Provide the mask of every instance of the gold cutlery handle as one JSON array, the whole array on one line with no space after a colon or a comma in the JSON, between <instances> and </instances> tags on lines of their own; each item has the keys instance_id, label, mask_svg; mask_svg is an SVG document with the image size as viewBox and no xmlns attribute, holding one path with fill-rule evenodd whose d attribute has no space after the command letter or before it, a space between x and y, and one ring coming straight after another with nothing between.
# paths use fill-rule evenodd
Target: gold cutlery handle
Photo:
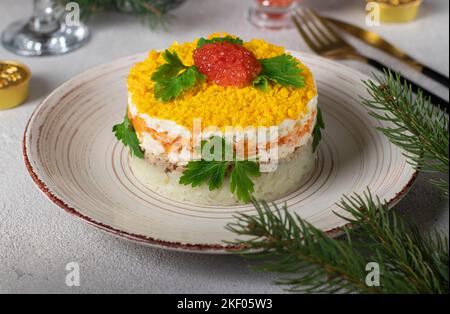
<instances>
[{"instance_id":1,"label":"gold cutlery handle","mask_svg":"<svg viewBox=\"0 0 450 314\"><path fill-rule=\"evenodd\" d=\"M423 74L447 87L449 86L449 78L426 66L416 60L400 49L389 43L376 33L364 29L332 18L327 17L325 20L343 31L348 33L366 43L388 54L397 58Z\"/></svg>"}]
</instances>

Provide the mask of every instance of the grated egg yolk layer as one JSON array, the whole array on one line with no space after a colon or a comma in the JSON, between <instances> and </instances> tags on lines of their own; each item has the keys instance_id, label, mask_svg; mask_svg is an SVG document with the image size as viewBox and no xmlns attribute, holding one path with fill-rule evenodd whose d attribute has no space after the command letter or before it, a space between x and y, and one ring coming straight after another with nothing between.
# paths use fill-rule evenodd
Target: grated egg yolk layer
<instances>
[{"instance_id":1,"label":"grated egg yolk layer","mask_svg":"<svg viewBox=\"0 0 450 314\"><path fill-rule=\"evenodd\" d=\"M269 92L264 92L252 86L242 88L230 87L222 87L210 82L204 82L199 84L194 88L184 93L176 99L166 103L158 101L154 96L154 83L151 79L153 72L161 65L166 63L161 52L151 50L147 59L133 66L128 77L128 88L133 103L140 114L147 114L151 117L166 120L171 120L182 126L192 129L193 119L201 118L202 127L215 126L223 129L228 126L252 127L265 127L276 126L286 119L299 120L307 113L307 104L317 93L312 73L305 65L301 64L302 74L305 79L305 88L287 88L277 84L271 84ZM244 43L244 47L253 52L258 59L274 57L285 53L285 49L268 43L263 40L253 40ZM193 42L181 44L175 43L168 50L177 52L184 64L189 66L193 65L193 54L197 47L198 39ZM208 38L222 37L212 35Z\"/></svg>"}]
</instances>

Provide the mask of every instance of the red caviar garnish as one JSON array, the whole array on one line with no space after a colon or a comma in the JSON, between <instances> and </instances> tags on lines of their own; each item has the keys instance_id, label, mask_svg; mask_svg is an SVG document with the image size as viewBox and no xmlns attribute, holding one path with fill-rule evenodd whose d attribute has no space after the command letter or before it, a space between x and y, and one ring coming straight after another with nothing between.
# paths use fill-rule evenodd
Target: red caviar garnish
<instances>
[{"instance_id":1,"label":"red caviar garnish","mask_svg":"<svg viewBox=\"0 0 450 314\"><path fill-rule=\"evenodd\" d=\"M239 87L244 87L250 85L255 78L262 70L262 66L253 53L240 45L226 42L216 43L206 44L194 52L194 62L199 71L206 76L209 81L213 81L218 85L226 87L230 86Z\"/></svg>"}]
</instances>

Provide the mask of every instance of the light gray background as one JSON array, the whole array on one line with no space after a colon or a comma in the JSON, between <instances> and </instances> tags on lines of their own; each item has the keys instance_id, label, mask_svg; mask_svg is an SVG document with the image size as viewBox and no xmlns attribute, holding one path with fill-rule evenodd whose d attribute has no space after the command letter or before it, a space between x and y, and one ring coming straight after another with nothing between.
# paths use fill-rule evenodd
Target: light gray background
<instances>
[{"instance_id":1,"label":"light gray background","mask_svg":"<svg viewBox=\"0 0 450 314\"><path fill-rule=\"evenodd\" d=\"M282 289L273 285L276 275L251 272L249 262L236 256L212 256L174 252L140 246L105 234L80 222L49 202L34 185L25 168L22 158L22 136L27 121L33 110L44 96L69 78L93 66L124 56L152 49L163 49L175 40L186 41L218 31L227 31L247 39L260 37L293 50L310 51L295 30L272 32L259 30L246 23L245 14L252 0L188 0L186 4L173 12L177 17L168 32L160 31L152 32L135 17L113 14L96 17L89 24L94 35L88 45L73 53L61 57L31 58L18 57L0 48L0 59L14 59L28 64L33 72L30 98L23 106L14 109L0 112L0 293L30 292L53 293L112 293L124 292L169 293L280 293ZM449 27L448 0L426 1L419 19L411 24L378 27L376 31L426 64L448 75L449 71ZM440 200L438 192L426 183L426 177L421 175L409 195L397 206L407 218L419 224L424 231L437 227L448 232L448 202ZM363 0L306 1L322 12L364 26ZM27 17L31 10L31 0L0 0L0 30L15 19ZM371 49L361 46L366 52L400 70L448 99L448 90L430 82L397 62ZM79 262L81 269L81 288L70 288L65 285L65 265L72 261ZM374 70L355 62L345 62L349 65L368 73Z\"/></svg>"}]
</instances>

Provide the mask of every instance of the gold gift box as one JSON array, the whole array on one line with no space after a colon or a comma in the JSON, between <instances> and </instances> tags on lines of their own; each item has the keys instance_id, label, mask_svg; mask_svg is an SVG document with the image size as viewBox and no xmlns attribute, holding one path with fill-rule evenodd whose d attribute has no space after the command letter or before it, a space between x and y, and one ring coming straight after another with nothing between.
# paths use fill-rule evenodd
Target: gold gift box
<instances>
[{"instance_id":1,"label":"gold gift box","mask_svg":"<svg viewBox=\"0 0 450 314\"><path fill-rule=\"evenodd\" d=\"M4 61L0 60L0 110L12 108L21 104L28 98L29 83L31 76L31 72L28 67L20 63L12 61Z\"/></svg>"},{"instance_id":2,"label":"gold gift box","mask_svg":"<svg viewBox=\"0 0 450 314\"><path fill-rule=\"evenodd\" d=\"M380 21L386 23L402 23L411 21L416 19L417 17L420 6L422 4L422 0L377 0L379 1L371 0L367 0L367 2L374 2L378 4L380 9Z\"/></svg>"}]
</instances>

